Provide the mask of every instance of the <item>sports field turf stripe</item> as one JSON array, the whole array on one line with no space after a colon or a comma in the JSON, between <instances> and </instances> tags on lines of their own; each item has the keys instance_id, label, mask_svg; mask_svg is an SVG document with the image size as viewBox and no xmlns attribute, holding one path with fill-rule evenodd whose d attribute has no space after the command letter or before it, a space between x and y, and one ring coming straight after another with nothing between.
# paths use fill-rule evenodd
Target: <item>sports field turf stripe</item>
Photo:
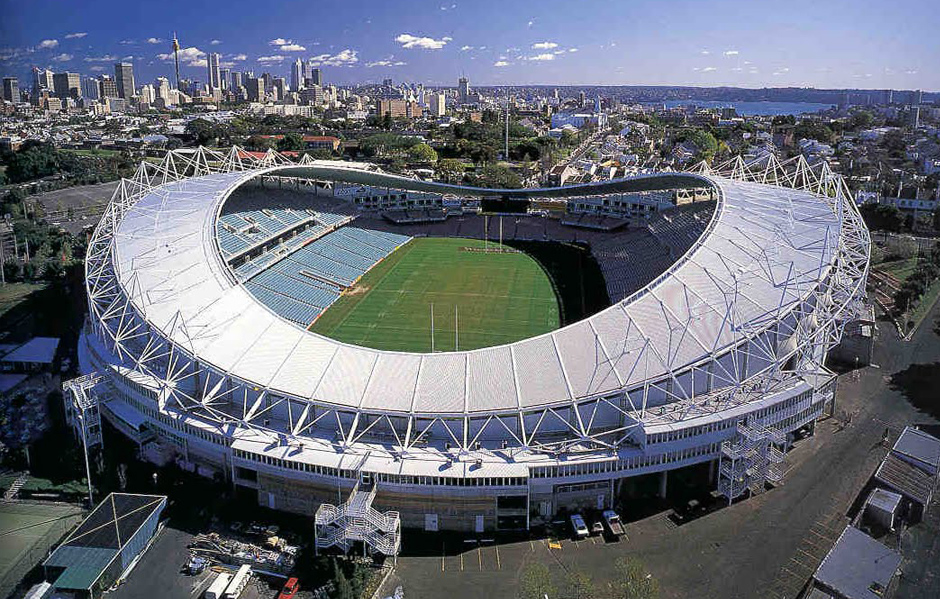
<instances>
[{"instance_id":1,"label":"sports field turf stripe","mask_svg":"<svg viewBox=\"0 0 940 599\"><path fill-rule=\"evenodd\" d=\"M407 351L430 351L430 303L435 303L435 351L450 351L454 349L454 306L458 308L460 349L464 350L511 342L553 330L559 326L559 307L550 280L536 261L521 253L500 254L463 251L464 247L484 247L482 241L461 239L418 238L398 250L363 276L359 284L368 291L346 294L330 307L310 329L346 342L384 349Z\"/></svg>"}]
</instances>

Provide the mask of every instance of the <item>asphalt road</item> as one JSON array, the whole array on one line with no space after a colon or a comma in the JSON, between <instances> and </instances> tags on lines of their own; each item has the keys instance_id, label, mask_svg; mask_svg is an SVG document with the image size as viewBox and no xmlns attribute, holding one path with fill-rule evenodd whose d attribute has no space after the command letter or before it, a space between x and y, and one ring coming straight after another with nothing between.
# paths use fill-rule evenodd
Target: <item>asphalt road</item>
<instances>
[{"instance_id":1,"label":"asphalt road","mask_svg":"<svg viewBox=\"0 0 940 599\"><path fill-rule=\"evenodd\" d=\"M848 521L846 512L887 451L880 443L886 426L896 435L907 424L937 422L929 415L919 411L905 398L904 390L891 384L892 376L914 364L940 363L940 337L935 330L940 304L908 343L898 339L889 323L879 323L873 367L839 377L835 416L818 423L816 434L797 443L786 459L789 471L782 486L678 526L666 511L627 525L627 538L616 544L593 540L579 542L563 541L560 549L550 549L544 539L496 545L441 543L441 554L408 556L408 532L403 537L404 556L398 559L397 574L408 598L450 597L454 599L515 597L520 572L529 561L542 561L551 567L559 587L563 587L567 572L582 571L602 586L612 577L617 556L636 556L660 583L662 598L794 598L799 593Z\"/></svg>"}]
</instances>

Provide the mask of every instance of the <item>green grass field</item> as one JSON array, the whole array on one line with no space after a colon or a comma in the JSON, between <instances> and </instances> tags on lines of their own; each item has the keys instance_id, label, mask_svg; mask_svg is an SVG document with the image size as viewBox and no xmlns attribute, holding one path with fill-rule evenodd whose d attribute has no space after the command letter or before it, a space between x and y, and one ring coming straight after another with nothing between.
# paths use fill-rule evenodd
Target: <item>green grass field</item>
<instances>
[{"instance_id":1,"label":"green grass field","mask_svg":"<svg viewBox=\"0 0 940 599\"><path fill-rule=\"evenodd\" d=\"M459 350L466 350L512 342L556 329L560 321L559 305L549 277L534 259L524 253L488 253L467 251L463 248L483 248L484 241L452 238L417 238L393 253L373 268L315 321L310 330L344 342L385 350L426 352L431 350L431 303L434 307L434 351L451 351L455 349L455 305L459 327ZM491 242L488 247L501 247Z\"/></svg>"}]
</instances>

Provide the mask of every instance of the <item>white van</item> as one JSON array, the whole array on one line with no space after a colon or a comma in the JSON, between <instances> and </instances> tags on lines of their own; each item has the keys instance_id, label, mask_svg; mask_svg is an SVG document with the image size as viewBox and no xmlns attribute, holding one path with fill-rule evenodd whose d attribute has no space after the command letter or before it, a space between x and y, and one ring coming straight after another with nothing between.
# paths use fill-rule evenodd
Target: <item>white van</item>
<instances>
[{"instance_id":1,"label":"white van","mask_svg":"<svg viewBox=\"0 0 940 599\"><path fill-rule=\"evenodd\" d=\"M570 519L574 533L576 539L583 539L589 537L589 530L583 518L580 514L572 514Z\"/></svg>"}]
</instances>

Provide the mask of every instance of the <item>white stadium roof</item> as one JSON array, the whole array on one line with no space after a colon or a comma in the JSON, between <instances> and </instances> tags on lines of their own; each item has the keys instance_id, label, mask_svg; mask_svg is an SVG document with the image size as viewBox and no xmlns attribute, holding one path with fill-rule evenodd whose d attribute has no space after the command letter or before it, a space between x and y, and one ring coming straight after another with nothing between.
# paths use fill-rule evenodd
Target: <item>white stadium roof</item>
<instances>
[{"instance_id":1,"label":"white stadium roof","mask_svg":"<svg viewBox=\"0 0 940 599\"><path fill-rule=\"evenodd\" d=\"M656 380L730 346L782 316L810 294L828 272L838 246L841 223L831 208L816 192L708 176L720 193L715 214L703 237L668 272L632 296L591 317L541 336L500 346L460 352L429 354L382 351L346 344L309 332L277 316L235 281L219 254L214 225L222 203L234 189L251 178L298 168L278 166L188 178L153 188L126 211L114 235L115 274L134 305L154 327L207 365L275 392L349 408L429 415L510 412L552 405L632 387L643 381Z\"/></svg>"}]
</instances>

